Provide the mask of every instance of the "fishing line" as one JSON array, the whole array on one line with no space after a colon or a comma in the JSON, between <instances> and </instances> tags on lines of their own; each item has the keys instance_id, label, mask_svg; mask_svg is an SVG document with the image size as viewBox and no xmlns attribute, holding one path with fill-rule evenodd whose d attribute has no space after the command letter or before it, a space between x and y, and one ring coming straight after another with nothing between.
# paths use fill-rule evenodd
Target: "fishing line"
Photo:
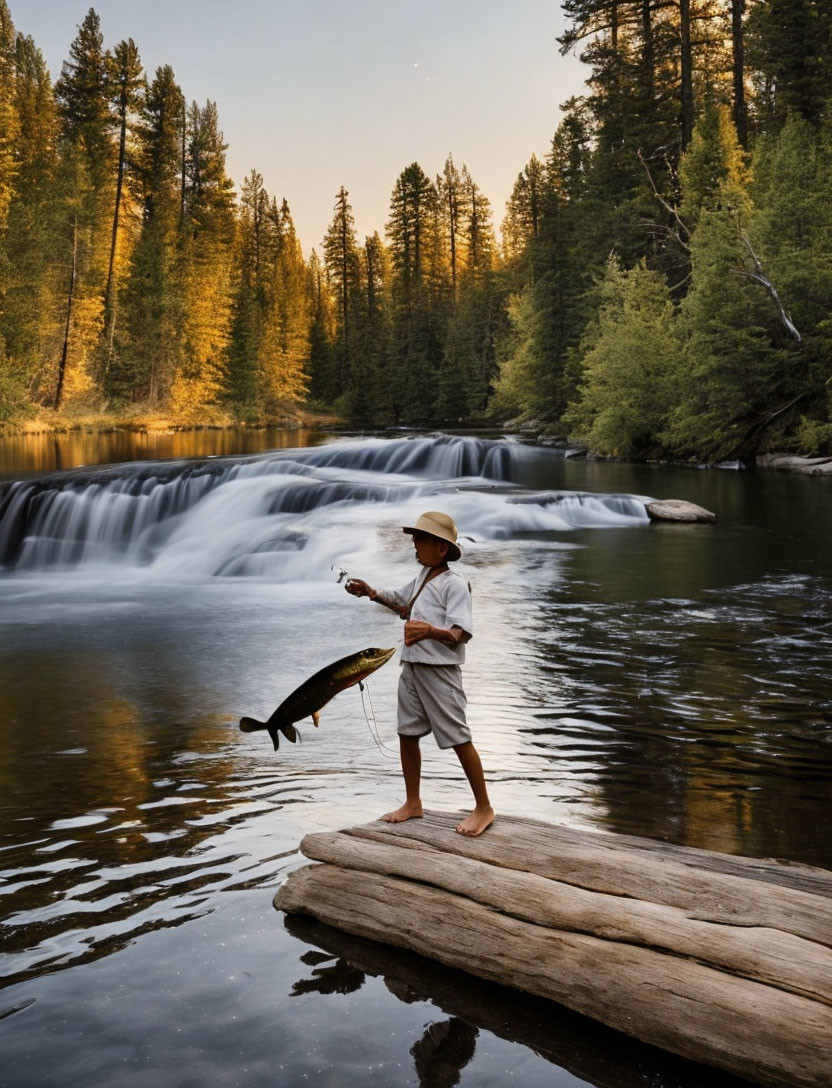
<instances>
[{"instance_id":1,"label":"fishing line","mask_svg":"<svg viewBox=\"0 0 832 1088\"><path fill-rule=\"evenodd\" d=\"M369 691L369 686L362 682L359 687L365 719L371 736L379 751L383 755L388 758L398 759L398 755L381 740L380 732L376 718ZM370 709L370 714L368 714L367 707L364 700L364 691L366 685L367 693Z\"/></svg>"}]
</instances>

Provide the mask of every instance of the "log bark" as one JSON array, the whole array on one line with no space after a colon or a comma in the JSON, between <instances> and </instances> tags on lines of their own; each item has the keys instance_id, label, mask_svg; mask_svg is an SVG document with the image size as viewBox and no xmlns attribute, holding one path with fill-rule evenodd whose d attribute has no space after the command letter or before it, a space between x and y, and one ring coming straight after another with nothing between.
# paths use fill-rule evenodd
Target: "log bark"
<instances>
[{"instance_id":1,"label":"log bark","mask_svg":"<svg viewBox=\"0 0 832 1088\"><path fill-rule=\"evenodd\" d=\"M307 914L347 932L415 951L445 964L555 1001L653 1045L770 1085L826 1085L832 1057L832 874L808 867L722 855L622 836L600 834L503 817L479 840L454 834L455 817L428 813L425 819L395 825L379 823L304 838L302 852L321 863L293 872L274 900L280 910Z\"/></svg>"}]
</instances>

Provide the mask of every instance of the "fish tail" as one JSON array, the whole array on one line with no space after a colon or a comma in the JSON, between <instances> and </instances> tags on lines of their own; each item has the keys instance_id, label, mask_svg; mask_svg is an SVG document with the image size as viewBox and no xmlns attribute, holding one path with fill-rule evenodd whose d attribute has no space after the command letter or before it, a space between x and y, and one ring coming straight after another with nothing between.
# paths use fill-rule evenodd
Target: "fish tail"
<instances>
[{"instance_id":1,"label":"fish tail","mask_svg":"<svg viewBox=\"0 0 832 1088\"><path fill-rule=\"evenodd\" d=\"M242 732L251 732L268 728L266 723L250 717L242 717L239 722L239 727Z\"/></svg>"}]
</instances>

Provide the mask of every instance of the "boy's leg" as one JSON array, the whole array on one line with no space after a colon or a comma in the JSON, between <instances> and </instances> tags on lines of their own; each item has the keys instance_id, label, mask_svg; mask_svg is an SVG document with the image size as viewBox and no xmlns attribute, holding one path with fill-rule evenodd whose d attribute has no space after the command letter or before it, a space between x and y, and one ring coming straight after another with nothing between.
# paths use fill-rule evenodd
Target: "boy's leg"
<instances>
[{"instance_id":1,"label":"boy's leg","mask_svg":"<svg viewBox=\"0 0 832 1088\"><path fill-rule=\"evenodd\" d=\"M423 812L420 794L421 761L420 740L419 736L411 736L399 734L401 764L406 790L406 801L400 808L381 816L382 820L388 822L402 822L409 819L422 817Z\"/></svg>"},{"instance_id":2,"label":"boy's leg","mask_svg":"<svg viewBox=\"0 0 832 1088\"><path fill-rule=\"evenodd\" d=\"M494 820L495 814L489 799L480 758L472 742L469 741L454 747L474 796L475 810L457 826L456 831L470 837L475 837L483 833Z\"/></svg>"}]
</instances>

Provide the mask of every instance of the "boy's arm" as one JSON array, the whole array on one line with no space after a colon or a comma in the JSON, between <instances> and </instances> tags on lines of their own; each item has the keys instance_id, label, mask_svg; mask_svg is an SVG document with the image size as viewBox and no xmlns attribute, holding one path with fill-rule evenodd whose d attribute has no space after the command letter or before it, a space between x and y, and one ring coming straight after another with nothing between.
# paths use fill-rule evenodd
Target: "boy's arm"
<instances>
[{"instance_id":1,"label":"boy's arm","mask_svg":"<svg viewBox=\"0 0 832 1088\"><path fill-rule=\"evenodd\" d=\"M406 607L386 599L363 580L359 579L351 579L346 582L345 587L346 591L352 595L359 597L369 597L371 601L378 603L400 615L405 611Z\"/></svg>"},{"instance_id":2,"label":"boy's arm","mask_svg":"<svg viewBox=\"0 0 832 1088\"><path fill-rule=\"evenodd\" d=\"M405 625L405 645L409 646L425 639L434 640L454 649L467 633L460 627L455 624L448 629L440 628L423 621L416 621L410 620Z\"/></svg>"}]
</instances>

